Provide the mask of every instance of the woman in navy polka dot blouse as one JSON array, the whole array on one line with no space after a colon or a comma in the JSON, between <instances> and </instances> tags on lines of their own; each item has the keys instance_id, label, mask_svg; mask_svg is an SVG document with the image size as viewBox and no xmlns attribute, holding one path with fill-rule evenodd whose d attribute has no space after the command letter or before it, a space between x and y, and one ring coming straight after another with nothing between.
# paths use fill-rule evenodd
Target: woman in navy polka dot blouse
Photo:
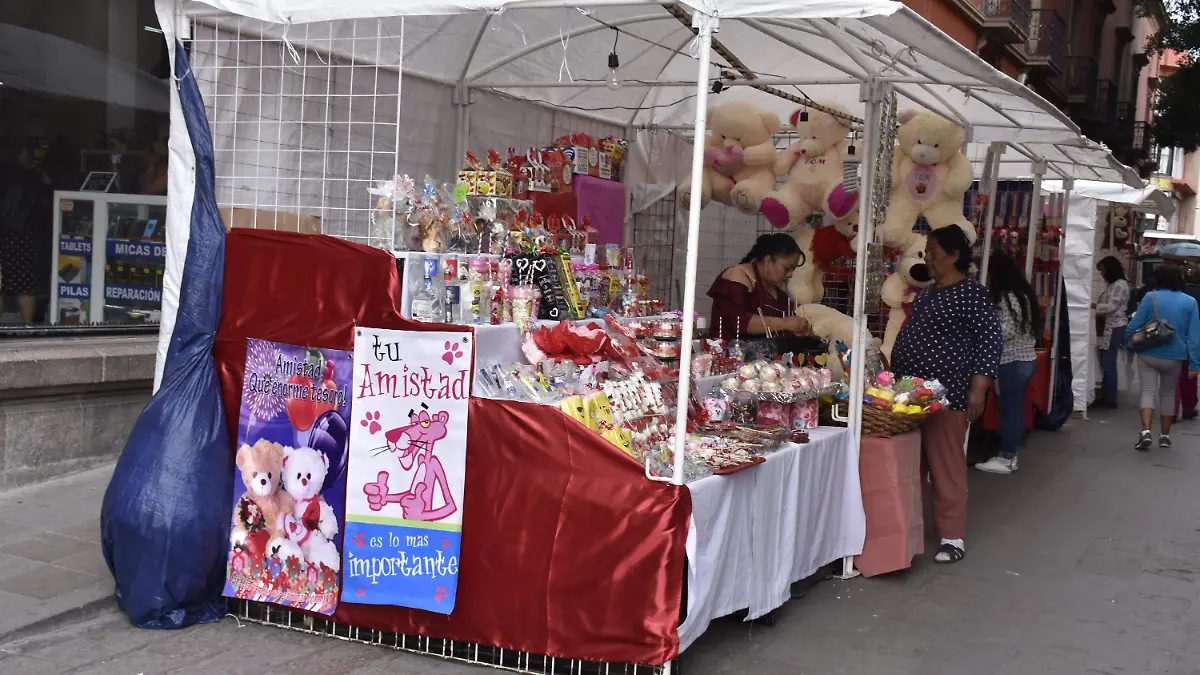
<instances>
[{"instance_id":1,"label":"woman in navy polka dot blouse","mask_svg":"<svg viewBox=\"0 0 1200 675\"><path fill-rule=\"evenodd\" d=\"M958 562L965 554L964 542L967 508L967 465L963 447L969 421L983 413L987 394L997 373L1003 345L1001 324L987 288L966 276L972 257L971 245L963 231L955 225L933 231L927 239L926 260L936 284L921 291L915 298L911 316L900 332L893 349L891 366L896 375L938 379L946 388L949 408L929 416L922 426L922 447L932 482L935 526L942 542L933 560L940 563Z\"/></svg>"}]
</instances>

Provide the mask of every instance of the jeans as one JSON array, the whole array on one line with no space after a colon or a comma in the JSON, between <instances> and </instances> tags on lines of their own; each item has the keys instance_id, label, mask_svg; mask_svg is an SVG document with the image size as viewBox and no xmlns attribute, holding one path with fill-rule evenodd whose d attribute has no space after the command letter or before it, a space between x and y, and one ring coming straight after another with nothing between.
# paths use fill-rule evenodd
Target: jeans
<instances>
[{"instance_id":1,"label":"jeans","mask_svg":"<svg viewBox=\"0 0 1200 675\"><path fill-rule=\"evenodd\" d=\"M1000 365L998 373L998 385L997 406L1000 419L1000 456L1009 459L1016 457L1026 432L1025 416L1025 402L1028 385L1036 369L1036 361L1018 361Z\"/></svg>"},{"instance_id":2,"label":"jeans","mask_svg":"<svg viewBox=\"0 0 1200 675\"><path fill-rule=\"evenodd\" d=\"M1113 331L1107 347L1100 350L1100 358L1103 377L1100 401L1107 405L1116 405L1118 389L1118 359L1125 332L1125 327L1116 327Z\"/></svg>"}]
</instances>

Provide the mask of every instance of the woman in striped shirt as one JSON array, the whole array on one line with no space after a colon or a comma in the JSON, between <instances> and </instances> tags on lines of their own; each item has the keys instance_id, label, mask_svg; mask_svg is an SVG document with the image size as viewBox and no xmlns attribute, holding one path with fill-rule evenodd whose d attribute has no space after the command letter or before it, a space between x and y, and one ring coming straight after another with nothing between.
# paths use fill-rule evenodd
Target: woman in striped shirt
<instances>
[{"instance_id":1,"label":"woman in striped shirt","mask_svg":"<svg viewBox=\"0 0 1200 675\"><path fill-rule=\"evenodd\" d=\"M1040 304L1037 296L1022 270L1012 257L999 251L991 256L987 286L1001 322L1003 345L996 383L998 412L1000 417L1000 447L998 455L985 462L976 464L975 468L989 473L1008 474L1018 470L1017 456L1026 432L1026 391L1036 369L1036 336L1041 325Z\"/></svg>"}]
</instances>

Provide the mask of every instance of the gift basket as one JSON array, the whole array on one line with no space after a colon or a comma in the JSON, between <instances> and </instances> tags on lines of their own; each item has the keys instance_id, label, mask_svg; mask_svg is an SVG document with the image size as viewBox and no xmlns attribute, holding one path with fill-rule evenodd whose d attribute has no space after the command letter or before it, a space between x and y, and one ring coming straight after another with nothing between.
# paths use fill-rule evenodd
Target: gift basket
<instances>
[{"instance_id":1,"label":"gift basket","mask_svg":"<svg viewBox=\"0 0 1200 675\"><path fill-rule=\"evenodd\" d=\"M942 410L945 406L945 388L938 380L912 377L896 378L885 370L877 375L873 384L864 391L862 419L862 432L866 435L888 437L905 433L919 426L928 415Z\"/></svg>"}]
</instances>

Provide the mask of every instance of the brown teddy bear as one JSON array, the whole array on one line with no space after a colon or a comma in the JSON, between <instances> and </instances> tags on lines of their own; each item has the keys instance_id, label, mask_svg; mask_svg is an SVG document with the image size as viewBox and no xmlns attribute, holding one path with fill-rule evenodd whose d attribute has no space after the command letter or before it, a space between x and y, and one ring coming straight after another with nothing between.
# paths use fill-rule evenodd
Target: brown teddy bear
<instances>
[{"instance_id":1,"label":"brown teddy bear","mask_svg":"<svg viewBox=\"0 0 1200 675\"><path fill-rule=\"evenodd\" d=\"M777 156L773 136L781 129L781 121L775 113L761 109L752 103L740 101L730 101L709 109L707 116L708 126L712 133L705 142L714 144L713 137L723 139L724 150L718 150L715 146L706 148L706 164L718 173L729 176L732 182L729 192L729 202L742 212L753 215L758 213L764 196L774 188L776 178L774 168ZM690 197L690 177L681 190L679 197L687 202Z\"/></svg>"},{"instance_id":2,"label":"brown teddy bear","mask_svg":"<svg viewBox=\"0 0 1200 675\"><path fill-rule=\"evenodd\" d=\"M252 556L265 554L267 542L277 537L286 535L283 522L284 515L293 512L293 499L281 486L282 471L284 460L284 448L280 444L261 439L252 446L243 444L236 454L236 463L246 489L234 509L231 542L235 547L246 549Z\"/></svg>"},{"instance_id":3,"label":"brown teddy bear","mask_svg":"<svg viewBox=\"0 0 1200 675\"><path fill-rule=\"evenodd\" d=\"M846 113L845 119L819 110L796 109L788 119L796 130L797 138L776 160L775 171L778 176L787 176L786 182L776 190L767 194L762 204L762 215L777 228L792 227L802 224L812 213L826 211L826 202L831 193L843 180L843 166L847 145L846 139L850 130L849 113L834 103L827 102L820 105ZM800 120L802 112L807 112L807 121Z\"/></svg>"},{"instance_id":4,"label":"brown teddy bear","mask_svg":"<svg viewBox=\"0 0 1200 675\"><path fill-rule=\"evenodd\" d=\"M885 246L907 250L918 218L923 215L932 230L958 224L972 244L976 239L975 229L963 213L963 196L973 182L972 168L969 161L962 153L965 136L962 128L944 117L928 111L906 111L900 115L898 143L893 156L891 196L881 234Z\"/></svg>"}]
</instances>

